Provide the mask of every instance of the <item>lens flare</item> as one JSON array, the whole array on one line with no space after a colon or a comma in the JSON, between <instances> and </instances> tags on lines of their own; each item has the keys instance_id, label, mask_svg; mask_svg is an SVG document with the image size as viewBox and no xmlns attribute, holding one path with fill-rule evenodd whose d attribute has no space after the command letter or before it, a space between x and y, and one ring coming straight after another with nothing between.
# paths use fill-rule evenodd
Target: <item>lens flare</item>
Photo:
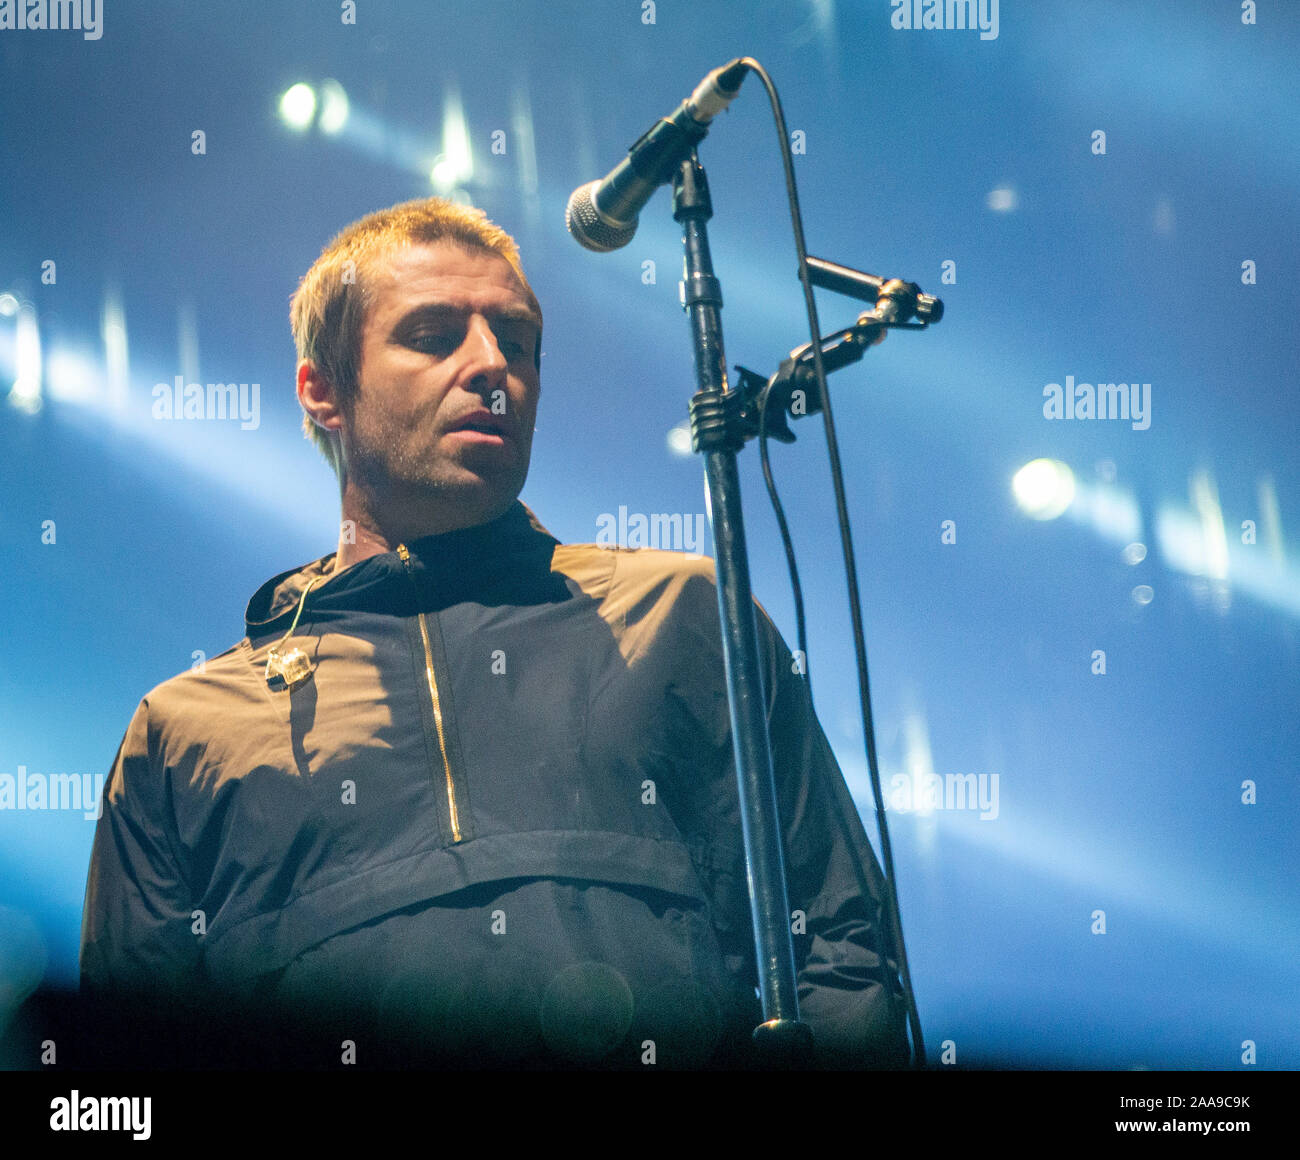
<instances>
[{"instance_id":1,"label":"lens flare","mask_svg":"<svg viewBox=\"0 0 1300 1160\"><path fill-rule=\"evenodd\" d=\"M1049 520L1057 518L1067 510L1075 498L1075 482L1072 470L1063 462L1041 457L1028 463L1013 476L1012 487L1017 504L1026 515L1038 520Z\"/></svg>"}]
</instances>

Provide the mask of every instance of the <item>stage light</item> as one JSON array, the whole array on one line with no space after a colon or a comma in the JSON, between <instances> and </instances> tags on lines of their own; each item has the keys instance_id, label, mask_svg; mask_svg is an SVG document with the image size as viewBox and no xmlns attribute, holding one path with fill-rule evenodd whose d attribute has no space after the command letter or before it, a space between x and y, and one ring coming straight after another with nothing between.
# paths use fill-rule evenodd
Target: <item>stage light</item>
<instances>
[{"instance_id":1,"label":"stage light","mask_svg":"<svg viewBox=\"0 0 1300 1160\"><path fill-rule=\"evenodd\" d=\"M539 187L536 148L536 139L531 100L525 87L518 83L512 92L512 122L515 144L514 150L518 171L520 187L525 196L530 199L530 208L535 208Z\"/></svg>"},{"instance_id":2,"label":"stage light","mask_svg":"<svg viewBox=\"0 0 1300 1160\"><path fill-rule=\"evenodd\" d=\"M21 378L14 381L9 393L8 398L10 405L29 414L35 414L39 412L42 405L41 392L39 383L29 378Z\"/></svg>"},{"instance_id":3,"label":"stage light","mask_svg":"<svg viewBox=\"0 0 1300 1160\"><path fill-rule=\"evenodd\" d=\"M49 396L56 401L76 403L87 406L101 401L100 391L104 376L103 366L89 352L61 347L53 347L50 352L46 367L46 385Z\"/></svg>"},{"instance_id":4,"label":"stage light","mask_svg":"<svg viewBox=\"0 0 1300 1160\"><path fill-rule=\"evenodd\" d=\"M473 176L473 163L468 131L459 94L455 89L447 93L443 124L443 149L435 161L430 173L430 180L439 192L445 194L467 181Z\"/></svg>"},{"instance_id":5,"label":"stage light","mask_svg":"<svg viewBox=\"0 0 1300 1160\"><path fill-rule=\"evenodd\" d=\"M307 130L310 126L315 115L317 104L316 94L310 86L304 83L297 83L291 87L282 95L279 105L279 111L281 118L288 127L299 132Z\"/></svg>"},{"instance_id":6,"label":"stage light","mask_svg":"<svg viewBox=\"0 0 1300 1160\"><path fill-rule=\"evenodd\" d=\"M1201 540L1204 552L1205 575L1213 579L1225 579L1228 575L1228 551L1225 525L1216 483L1208 471L1198 470L1192 474L1189 488L1192 505L1201 525Z\"/></svg>"},{"instance_id":7,"label":"stage light","mask_svg":"<svg viewBox=\"0 0 1300 1160\"><path fill-rule=\"evenodd\" d=\"M17 314L19 307L19 300L13 293L6 292L0 294L0 316L11 317Z\"/></svg>"},{"instance_id":8,"label":"stage light","mask_svg":"<svg viewBox=\"0 0 1300 1160\"><path fill-rule=\"evenodd\" d=\"M322 133L333 136L341 132L348 120L350 109L350 104L345 91L340 83L332 79L327 79L321 83L321 112L317 124Z\"/></svg>"},{"instance_id":9,"label":"stage light","mask_svg":"<svg viewBox=\"0 0 1300 1160\"><path fill-rule=\"evenodd\" d=\"M683 457L689 456L692 452L691 433L689 420L685 420L668 431L666 441L669 450L672 454Z\"/></svg>"},{"instance_id":10,"label":"stage light","mask_svg":"<svg viewBox=\"0 0 1300 1160\"><path fill-rule=\"evenodd\" d=\"M1009 186L1000 186L990 191L986 200L989 209L995 212L1006 213L1014 211L1018 204L1018 198L1015 189Z\"/></svg>"},{"instance_id":11,"label":"stage light","mask_svg":"<svg viewBox=\"0 0 1300 1160\"><path fill-rule=\"evenodd\" d=\"M1266 538L1270 556L1280 565L1285 563L1286 558L1280 516L1280 509L1275 485L1271 475L1264 475L1258 482L1258 502L1261 515L1262 529L1267 533Z\"/></svg>"},{"instance_id":12,"label":"stage light","mask_svg":"<svg viewBox=\"0 0 1300 1160\"><path fill-rule=\"evenodd\" d=\"M433 185L441 191L450 190L456 183L457 170L454 162L440 154L430 173L430 179Z\"/></svg>"},{"instance_id":13,"label":"stage light","mask_svg":"<svg viewBox=\"0 0 1300 1160\"><path fill-rule=\"evenodd\" d=\"M1013 477L1012 486L1016 501L1023 512L1032 518L1045 521L1057 518L1067 510L1075 497L1075 481L1071 469L1065 464L1056 460L1041 458L1024 465Z\"/></svg>"},{"instance_id":14,"label":"stage light","mask_svg":"<svg viewBox=\"0 0 1300 1160\"><path fill-rule=\"evenodd\" d=\"M40 335L35 312L31 307L21 307L18 313L15 340L15 365L16 375L8 396L9 403L17 409L32 415L40 411L42 403L42 365Z\"/></svg>"},{"instance_id":15,"label":"stage light","mask_svg":"<svg viewBox=\"0 0 1300 1160\"><path fill-rule=\"evenodd\" d=\"M119 292L114 286L106 291L101 317L101 336L104 346L106 400L111 407L118 409L125 407L128 398L130 375L129 350L124 307Z\"/></svg>"},{"instance_id":16,"label":"stage light","mask_svg":"<svg viewBox=\"0 0 1300 1160\"><path fill-rule=\"evenodd\" d=\"M924 713L914 710L905 712L903 719L904 762L906 769L905 779L900 783L891 782L897 790L902 789L901 795L896 792L893 805L905 812L909 810L923 817L933 815L935 802L927 796L925 791L935 773L929 738L928 724Z\"/></svg>"}]
</instances>

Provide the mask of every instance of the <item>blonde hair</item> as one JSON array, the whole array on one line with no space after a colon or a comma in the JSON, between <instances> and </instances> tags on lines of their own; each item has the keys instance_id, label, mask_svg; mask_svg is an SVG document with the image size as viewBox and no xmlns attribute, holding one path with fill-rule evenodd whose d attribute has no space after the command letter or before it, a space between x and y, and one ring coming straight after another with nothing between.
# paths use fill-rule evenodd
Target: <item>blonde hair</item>
<instances>
[{"instance_id":1,"label":"blonde hair","mask_svg":"<svg viewBox=\"0 0 1300 1160\"><path fill-rule=\"evenodd\" d=\"M542 313L521 267L517 245L509 233L489 221L482 210L435 197L406 202L370 214L347 226L329 242L302 280L291 301L291 324L299 362L307 360L334 385L344 403L354 395L360 368L362 330L374 293L372 276L376 261L393 248L414 244L452 242L468 249L495 253L507 261L524 286L533 308ZM339 475L342 465L338 459L337 438L316 425L304 412L303 431Z\"/></svg>"}]
</instances>

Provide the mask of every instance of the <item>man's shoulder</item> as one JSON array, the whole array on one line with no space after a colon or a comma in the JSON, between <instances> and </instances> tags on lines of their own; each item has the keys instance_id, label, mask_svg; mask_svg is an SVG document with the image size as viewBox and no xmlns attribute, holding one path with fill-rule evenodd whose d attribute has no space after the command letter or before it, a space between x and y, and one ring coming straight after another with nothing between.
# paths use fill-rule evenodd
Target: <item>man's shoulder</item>
<instances>
[{"instance_id":1,"label":"man's shoulder","mask_svg":"<svg viewBox=\"0 0 1300 1160\"><path fill-rule=\"evenodd\" d=\"M137 790L158 784L156 777L142 777L143 762L156 773L165 755L201 751L216 732L246 718L237 700L257 693L248 678L247 639L208 659L196 651L193 666L153 686L138 701L124 732L115 763L136 771L130 777ZM112 790L117 795L124 791L120 779Z\"/></svg>"},{"instance_id":2,"label":"man's shoulder","mask_svg":"<svg viewBox=\"0 0 1300 1160\"><path fill-rule=\"evenodd\" d=\"M701 554L660 549L585 543L557 545L553 553L552 568L579 584L584 592L599 602L607 619L614 615L629 619L662 621L670 614L679 621L685 617L713 637L721 633L715 559ZM755 598L756 622L761 642L782 654L786 649L782 637L761 603Z\"/></svg>"},{"instance_id":3,"label":"man's shoulder","mask_svg":"<svg viewBox=\"0 0 1300 1160\"><path fill-rule=\"evenodd\" d=\"M254 675L249 638L244 638L219 654L209 657L197 650L193 655L193 662L190 667L154 685L141 699L137 714L146 713L154 726L164 721L196 712L207 712L217 698L228 698L233 691L241 689L256 691L256 684L249 678Z\"/></svg>"},{"instance_id":4,"label":"man's shoulder","mask_svg":"<svg viewBox=\"0 0 1300 1160\"><path fill-rule=\"evenodd\" d=\"M670 586L712 589L716 584L715 564L712 558L701 554L661 549L589 543L559 544L554 550L552 567L585 584L602 585L611 590L633 587L651 588Z\"/></svg>"},{"instance_id":5,"label":"man's shoulder","mask_svg":"<svg viewBox=\"0 0 1300 1160\"><path fill-rule=\"evenodd\" d=\"M661 616L671 611L677 614L692 613L717 620L716 576L714 562L710 557L678 551L585 543L557 545L552 558L552 568L577 583L584 593L599 603L605 613L637 619L650 615Z\"/></svg>"}]
</instances>

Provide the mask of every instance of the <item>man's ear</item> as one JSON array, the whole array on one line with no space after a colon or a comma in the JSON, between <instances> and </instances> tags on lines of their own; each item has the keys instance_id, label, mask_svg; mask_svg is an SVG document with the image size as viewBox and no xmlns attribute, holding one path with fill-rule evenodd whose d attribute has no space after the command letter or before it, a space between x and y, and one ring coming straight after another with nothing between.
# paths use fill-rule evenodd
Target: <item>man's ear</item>
<instances>
[{"instance_id":1,"label":"man's ear","mask_svg":"<svg viewBox=\"0 0 1300 1160\"><path fill-rule=\"evenodd\" d=\"M301 406L314 424L325 431L337 434L343 423L343 414L339 392L330 379L308 360L301 360L297 370L297 395Z\"/></svg>"}]
</instances>

